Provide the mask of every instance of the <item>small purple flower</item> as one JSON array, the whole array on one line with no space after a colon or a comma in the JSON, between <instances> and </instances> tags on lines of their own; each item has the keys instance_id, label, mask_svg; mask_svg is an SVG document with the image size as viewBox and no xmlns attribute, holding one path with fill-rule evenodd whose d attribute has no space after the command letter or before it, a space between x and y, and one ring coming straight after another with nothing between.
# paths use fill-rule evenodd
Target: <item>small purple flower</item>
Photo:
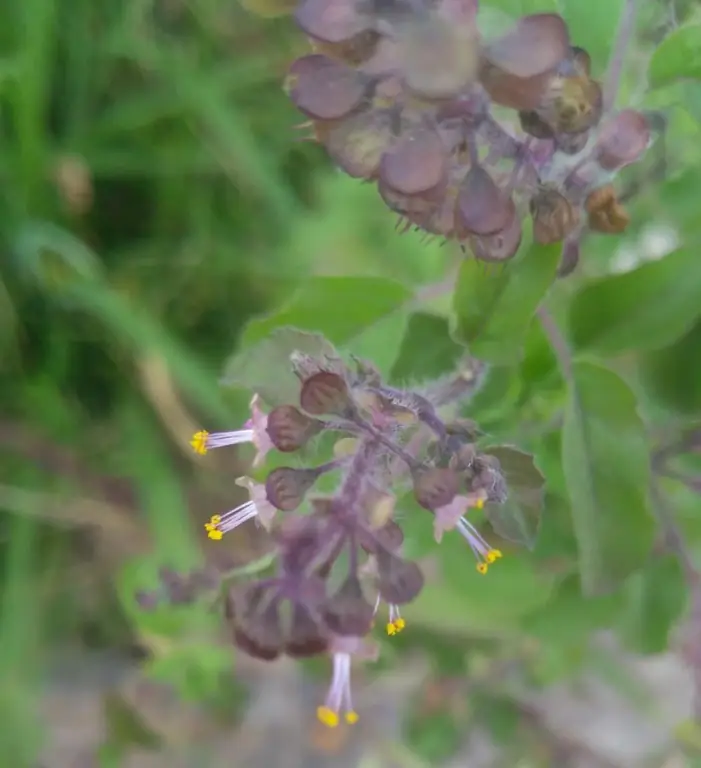
<instances>
[{"instance_id":1,"label":"small purple flower","mask_svg":"<svg viewBox=\"0 0 701 768\"><path fill-rule=\"evenodd\" d=\"M483 509L487 494L484 490L464 495L458 495L448 504L435 510L434 529L435 541L440 542L445 531L455 529L465 538L476 557L478 562L476 567L479 574L486 574L489 566L502 556L501 551L490 546L474 525L467 520L466 514L470 508Z\"/></svg>"},{"instance_id":2,"label":"small purple flower","mask_svg":"<svg viewBox=\"0 0 701 768\"><path fill-rule=\"evenodd\" d=\"M334 728L339 724L341 713L347 724L355 724L359 718L353 707L351 692L351 660L353 656L364 659L373 660L377 658L379 650L377 644L359 637L335 637L331 642L330 648L333 666L332 679L324 705L317 707L317 717L319 721L328 727Z\"/></svg>"},{"instance_id":3,"label":"small purple flower","mask_svg":"<svg viewBox=\"0 0 701 768\"><path fill-rule=\"evenodd\" d=\"M253 443L257 450L256 456L253 462L254 467L260 466L269 450L273 449L273 444L267 432L267 416L261 409L259 395L254 395L250 403L251 416L242 429L233 431L210 433L204 430L197 431L189 443L197 454L204 455L211 449L245 443Z\"/></svg>"},{"instance_id":4,"label":"small purple flower","mask_svg":"<svg viewBox=\"0 0 701 768\"><path fill-rule=\"evenodd\" d=\"M256 518L265 529L269 529L277 510L267 499L265 485L255 482L246 476L236 480L236 484L249 490L250 500L245 502L223 515L215 515L211 517L209 522L204 525L209 539L216 540L221 540L224 534L236 528L250 519Z\"/></svg>"}]
</instances>

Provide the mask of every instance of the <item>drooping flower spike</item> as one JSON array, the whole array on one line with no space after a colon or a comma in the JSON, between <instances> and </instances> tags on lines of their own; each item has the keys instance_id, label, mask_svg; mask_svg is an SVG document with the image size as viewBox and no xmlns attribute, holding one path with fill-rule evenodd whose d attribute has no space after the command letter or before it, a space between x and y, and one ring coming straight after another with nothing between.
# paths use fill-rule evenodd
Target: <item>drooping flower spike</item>
<instances>
[{"instance_id":1,"label":"drooping flower spike","mask_svg":"<svg viewBox=\"0 0 701 768\"><path fill-rule=\"evenodd\" d=\"M351 694L351 659L371 658L369 638L381 610L388 610L382 628L391 637L406 628L401 609L420 595L426 578L419 564L404 557L401 500L410 485L420 508L411 514L433 514L436 538L455 528L469 543L482 573L500 557L468 519L469 511L490 504L504 504L509 492L501 461L510 457L508 446L485 452L478 448L479 428L470 422L445 420L440 410L472 394L462 369L457 375L460 387L446 380L418 390L384 386L381 375L366 362L344 363L327 343L322 357L285 351L285 357L298 381L297 402L277 405L266 415L252 401L251 441L266 432L274 448L286 455L299 451L325 429L341 434L339 441L325 447L333 458L315 465L274 466L263 479L240 478L235 482L248 490L248 499L225 514L215 514L204 526L209 538L216 541L251 519L270 532L275 560L275 571L241 584L227 584L226 616L235 645L250 655L267 661L286 655L295 659L328 653L332 661L332 680L324 703L316 710L319 721L330 727L358 720ZM211 580L184 578L187 590L161 590L158 594L191 601L204 582L211 593ZM241 431L211 441L212 446L242 442L250 437ZM321 477L330 480L325 495L307 495ZM536 473L536 489L541 488L542 475Z\"/></svg>"}]
</instances>

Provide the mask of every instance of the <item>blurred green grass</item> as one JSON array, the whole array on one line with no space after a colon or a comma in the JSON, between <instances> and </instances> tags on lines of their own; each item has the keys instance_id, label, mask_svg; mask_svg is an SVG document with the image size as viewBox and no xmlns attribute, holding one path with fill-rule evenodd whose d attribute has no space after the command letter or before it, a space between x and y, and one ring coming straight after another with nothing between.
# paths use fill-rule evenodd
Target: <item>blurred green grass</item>
<instances>
[{"instance_id":1,"label":"blurred green grass","mask_svg":"<svg viewBox=\"0 0 701 768\"><path fill-rule=\"evenodd\" d=\"M287 19L259 20L235 4L214 0L25 0L7 6L0 32L0 446L0 754L12 766L32 765L41 745L36 707L50 648L77 639L88 647L163 647L163 636L193 623L191 615L143 620L127 609L130 591L154 578L159 564L186 566L200 557L199 524L231 496L230 469L205 470L182 453L192 428L202 421L225 428L243 419L246 395L218 388L221 371L247 321L280 303L312 274L388 276L416 286L442 279L452 255L410 233L400 237L374 190L334 171L320 148L297 140L299 118L280 88L285 67L308 46ZM473 618L464 623L465 604L435 593L417 624L488 636L507 634L518 617L481 601L475 591ZM674 106L671 136L683 140L687 157L698 163L697 121L681 109L674 89L650 100L652 106ZM162 675L203 653L197 637L163 655ZM207 680L181 685L190 696L215 688L226 659L217 658ZM647 191L636 204L640 222L659 207L659 194ZM592 247L592 274L601 269L617 242ZM550 599L551 579L539 579L529 610ZM260 543L241 536L235 543L253 556L260 553ZM384 348L370 334L359 340L358 352ZM689 195L672 189L666 213Z\"/></svg>"}]
</instances>

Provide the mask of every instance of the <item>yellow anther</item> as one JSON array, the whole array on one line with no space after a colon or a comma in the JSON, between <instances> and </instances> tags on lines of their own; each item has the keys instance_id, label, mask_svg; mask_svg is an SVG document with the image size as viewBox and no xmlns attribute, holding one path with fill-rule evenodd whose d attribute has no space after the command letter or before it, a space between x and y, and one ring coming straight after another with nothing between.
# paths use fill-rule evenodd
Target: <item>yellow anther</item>
<instances>
[{"instance_id":1,"label":"yellow anther","mask_svg":"<svg viewBox=\"0 0 701 768\"><path fill-rule=\"evenodd\" d=\"M486 557L487 563L491 564L495 562L497 560L497 556L494 551L489 551L486 555Z\"/></svg>"},{"instance_id":2,"label":"yellow anther","mask_svg":"<svg viewBox=\"0 0 701 768\"><path fill-rule=\"evenodd\" d=\"M401 618L397 618L394 622L394 625L396 632L400 632L405 628L406 624L405 620Z\"/></svg>"},{"instance_id":3,"label":"yellow anther","mask_svg":"<svg viewBox=\"0 0 701 768\"><path fill-rule=\"evenodd\" d=\"M358 722L359 718L358 714L354 711L350 711L345 714L345 719L346 723L352 725Z\"/></svg>"},{"instance_id":4,"label":"yellow anther","mask_svg":"<svg viewBox=\"0 0 701 768\"><path fill-rule=\"evenodd\" d=\"M487 563L478 563L476 567L477 572L481 574L481 575L485 575L488 571L488 567Z\"/></svg>"},{"instance_id":5,"label":"yellow anther","mask_svg":"<svg viewBox=\"0 0 701 768\"><path fill-rule=\"evenodd\" d=\"M386 625L386 631L389 636L394 636L397 632L396 625L392 622L388 622Z\"/></svg>"},{"instance_id":6,"label":"yellow anther","mask_svg":"<svg viewBox=\"0 0 701 768\"><path fill-rule=\"evenodd\" d=\"M339 722L338 714L326 706L321 706L317 708L317 719L323 724L331 728L335 728Z\"/></svg>"},{"instance_id":7,"label":"yellow anther","mask_svg":"<svg viewBox=\"0 0 701 768\"><path fill-rule=\"evenodd\" d=\"M493 555L495 559L501 559L503 555L501 551L497 549L494 549L490 551Z\"/></svg>"},{"instance_id":8,"label":"yellow anther","mask_svg":"<svg viewBox=\"0 0 701 768\"><path fill-rule=\"evenodd\" d=\"M479 498L474 505L474 509L475 507L478 511L479 510L483 509L484 505L484 500L483 498Z\"/></svg>"},{"instance_id":9,"label":"yellow anther","mask_svg":"<svg viewBox=\"0 0 701 768\"><path fill-rule=\"evenodd\" d=\"M221 515L213 515L208 523L203 524L209 538L216 541L221 540L223 536L223 533L218 526L221 522Z\"/></svg>"},{"instance_id":10,"label":"yellow anther","mask_svg":"<svg viewBox=\"0 0 701 768\"><path fill-rule=\"evenodd\" d=\"M190 444L195 452L201 455L207 454L207 440L210 434L206 431L202 430L197 432L196 432L190 442Z\"/></svg>"}]
</instances>

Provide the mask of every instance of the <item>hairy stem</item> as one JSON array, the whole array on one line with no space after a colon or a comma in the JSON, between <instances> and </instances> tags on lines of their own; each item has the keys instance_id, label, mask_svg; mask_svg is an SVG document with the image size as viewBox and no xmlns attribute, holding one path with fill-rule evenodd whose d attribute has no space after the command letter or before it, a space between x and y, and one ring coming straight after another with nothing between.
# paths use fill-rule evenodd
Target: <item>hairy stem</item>
<instances>
[{"instance_id":1,"label":"hairy stem","mask_svg":"<svg viewBox=\"0 0 701 768\"><path fill-rule=\"evenodd\" d=\"M638 0L626 0L619 22L618 28L606 74L603 91L603 102L604 112L608 112L614 105L619 91L625 57L635 31L638 6Z\"/></svg>"}]
</instances>

